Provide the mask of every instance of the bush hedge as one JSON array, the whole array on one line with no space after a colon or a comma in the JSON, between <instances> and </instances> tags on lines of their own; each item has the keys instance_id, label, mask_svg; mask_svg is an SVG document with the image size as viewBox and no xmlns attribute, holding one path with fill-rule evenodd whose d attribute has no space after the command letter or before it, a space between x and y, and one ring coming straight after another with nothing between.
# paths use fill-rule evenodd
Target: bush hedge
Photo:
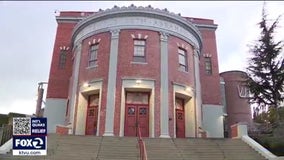
<instances>
[{"instance_id":1,"label":"bush hedge","mask_svg":"<svg viewBox=\"0 0 284 160\"><path fill-rule=\"evenodd\" d=\"M274 154L278 156L284 156L284 137L280 137L264 136L260 136L253 138L264 147Z\"/></svg>"}]
</instances>

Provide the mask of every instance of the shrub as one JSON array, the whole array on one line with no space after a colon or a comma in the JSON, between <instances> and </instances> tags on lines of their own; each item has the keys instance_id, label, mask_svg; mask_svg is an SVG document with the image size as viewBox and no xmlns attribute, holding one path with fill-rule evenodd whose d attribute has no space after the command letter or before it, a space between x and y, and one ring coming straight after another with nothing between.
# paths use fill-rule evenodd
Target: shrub
<instances>
[{"instance_id":1,"label":"shrub","mask_svg":"<svg viewBox=\"0 0 284 160\"><path fill-rule=\"evenodd\" d=\"M279 137L263 136L257 136L259 137L255 137L255 140L259 143L264 147L274 154L278 156L284 156L284 137Z\"/></svg>"}]
</instances>

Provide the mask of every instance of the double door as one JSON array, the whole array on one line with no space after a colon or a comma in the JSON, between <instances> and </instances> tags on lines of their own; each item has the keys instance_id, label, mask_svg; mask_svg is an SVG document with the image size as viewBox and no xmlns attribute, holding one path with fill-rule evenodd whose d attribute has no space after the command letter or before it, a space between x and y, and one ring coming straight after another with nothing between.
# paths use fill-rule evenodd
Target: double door
<instances>
[{"instance_id":1,"label":"double door","mask_svg":"<svg viewBox=\"0 0 284 160\"><path fill-rule=\"evenodd\" d=\"M140 129L142 138L143 137L148 137L149 135L149 107L148 105L136 104L126 104L126 111L125 116L126 114L125 120L125 124L124 135L127 136L138 136L138 131L139 133L138 126Z\"/></svg>"}]
</instances>

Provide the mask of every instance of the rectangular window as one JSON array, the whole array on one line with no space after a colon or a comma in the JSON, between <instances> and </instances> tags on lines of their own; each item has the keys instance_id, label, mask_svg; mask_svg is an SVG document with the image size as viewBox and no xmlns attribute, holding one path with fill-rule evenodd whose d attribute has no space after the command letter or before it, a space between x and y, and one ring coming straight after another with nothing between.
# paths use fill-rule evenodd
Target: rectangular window
<instances>
[{"instance_id":1,"label":"rectangular window","mask_svg":"<svg viewBox=\"0 0 284 160\"><path fill-rule=\"evenodd\" d=\"M65 67L67 56L67 51L63 50L60 51L59 64L59 69L64 69Z\"/></svg>"},{"instance_id":2,"label":"rectangular window","mask_svg":"<svg viewBox=\"0 0 284 160\"><path fill-rule=\"evenodd\" d=\"M95 44L90 46L89 57L88 66L91 67L97 66L97 60L98 48L98 44Z\"/></svg>"},{"instance_id":3,"label":"rectangular window","mask_svg":"<svg viewBox=\"0 0 284 160\"><path fill-rule=\"evenodd\" d=\"M211 57L205 57L205 70L208 75L212 75L212 66Z\"/></svg>"},{"instance_id":4,"label":"rectangular window","mask_svg":"<svg viewBox=\"0 0 284 160\"><path fill-rule=\"evenodd\" d=\"M175 105L176 109L183 110L184 110L184 100L179 98L176 98L175 101Z\"/></svg>"},{"instance_id":5,"label":"rectangular window","mask_svg":"<svg viewBox=\"0 0 284 160\"><path fill-rule=\"evenodd\" d=\"M138 92L127 92L126 95L126 103L129 104L149 104L149 97L148 93Z\"/></svg>"},{"instance_id":6,"label":"rectangular window","mask_svg":"<svg viewBox=\"0 0 284 160\"><path fill-rule=\"evenodd\" d=\"M99 94L94 94L96 95L90 95L89 98L89 106L98 106L99 104Z\"/></svg>"},{"instance_id":7,"label":"rectangular window","mask_svg":"<svg viewBox=\"0 0 284 160\"><path fill-rule=\"evenodd\" d=\"M134 50L133 61L136 62L146 62L145 51L145 44L146 44L145 40L134 40Z\"/></svg>"},{"instance_id":8,"label":"rectangular window","mask_svg":"<svg viewBox=\"0 0 284 160\"><path fill-rule=\"evenodd\" d=\"M186 60L187 58L186 51L182 49L178 49L178 54L179 66L179 70L184 71L188 71L187 61Z\"/></svg>"},{"instance_id":9,"label":"rectangular window","mask_svg":"<svg viewBox=\"0 0 284 160\"><path fill-rule=\"evenodd\" d=\"M238 93L241 98L249 98L250 97L250 93L249 88L245 85L239 85L237 86L238 88Z\"/></svg>"}]
</instances>

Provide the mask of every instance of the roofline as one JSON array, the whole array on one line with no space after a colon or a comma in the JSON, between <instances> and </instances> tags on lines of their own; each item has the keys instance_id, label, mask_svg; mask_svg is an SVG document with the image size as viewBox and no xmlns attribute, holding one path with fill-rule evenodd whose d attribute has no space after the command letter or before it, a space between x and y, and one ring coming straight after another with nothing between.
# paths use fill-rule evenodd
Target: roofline
<instances>
[{"instance_id":1,"label":"roofline","mask_svg":"<svg viewBox=\"0 0 284 160\"><path fill-rule=\"evenodd\" d=\"M187 20L179 14L177 14L170 12L166 9L160 10L162 9L155 8L155 9L150 6L146 7L139 6L139 7L132 5L128 7L122 6L124 7L120 7L114 6L113 8L104 10L100 10L94 14L88 16L83 19L77 23L73 31L72 36L72 43L74 43L75 38L80 31L94 21L98 21L105 18L112 17L112 15L116 15L120 14L123 15L131 13L136 13L141 14L141 13L149 15L159 16L160 17L164 17L172 20L176 22L175 23L185 27L184 29L188 30L196 39L198 43L200 52L202 48L202 38L201 33L198 28L201 27L206 27L204 26L198 26L198 24L196 24ZM217 28L217 26L213 26L213 28ZM208 27L210 26L205 26Z\"/></svg>"},{"instance_id":2,"label":"roofline","mask_svg":"<svg viewBox=\"0 0 284 160\"><path fill-rule=\"evenodd\" d=\"M239 72L247 75L247 73L243 71L239 70L233 70L229 71L225 71L218 74L221 75L227 73Z\"/></svg>"}]
</instances>

